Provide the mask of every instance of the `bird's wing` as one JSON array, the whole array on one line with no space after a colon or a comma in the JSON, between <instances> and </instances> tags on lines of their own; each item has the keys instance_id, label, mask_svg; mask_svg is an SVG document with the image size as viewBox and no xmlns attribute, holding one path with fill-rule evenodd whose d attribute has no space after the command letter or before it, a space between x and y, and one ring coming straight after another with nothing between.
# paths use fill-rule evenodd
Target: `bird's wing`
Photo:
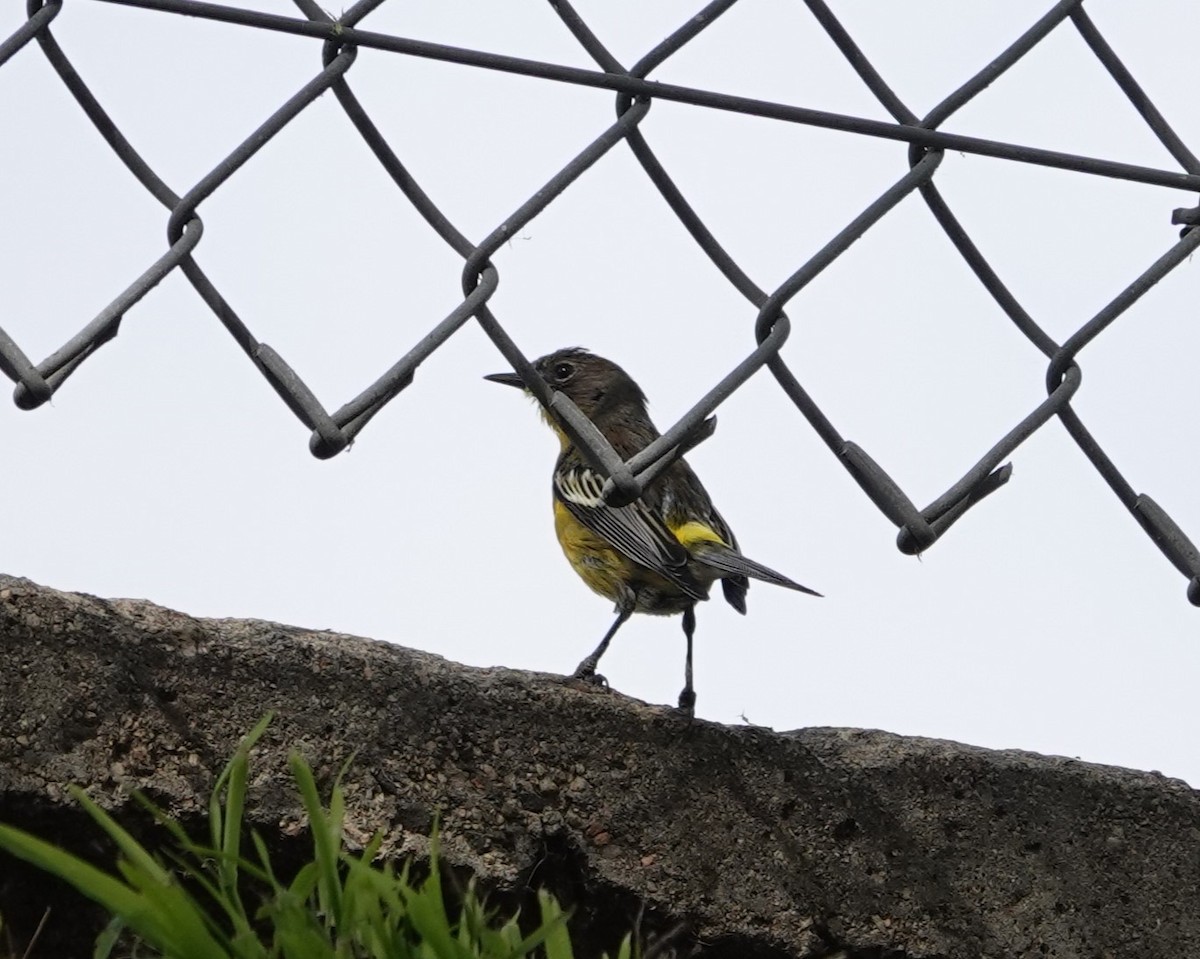
<instances>
[{"instance_id":1,"label":"bird's wing","mask_svg":"<svg viewBox=\"0 0 1200 959\"><path fill-rule=\"evenodd\" d=\"M603 500L604 479L587 467L574 467L556 472L554 478L554 494L583 526L602 538L615 549L633 561L663 576L687 595L699 600L707 598L706 592L688 571L689 554L663 523L639 500L626 506L612 507Z\"/></svg>"}]
</instances>

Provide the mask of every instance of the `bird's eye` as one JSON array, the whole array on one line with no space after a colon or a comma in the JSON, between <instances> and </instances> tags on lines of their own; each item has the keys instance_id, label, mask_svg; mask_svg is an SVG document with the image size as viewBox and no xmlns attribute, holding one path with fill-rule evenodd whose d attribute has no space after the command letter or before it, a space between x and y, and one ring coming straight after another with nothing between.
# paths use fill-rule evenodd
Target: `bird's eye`
<instances>
[{"instance_id":1,"label":"bird's eye","mask_svg":"<svg viewBox=\"0 0 1200 959\"><path fill-rule=\"evenodd\" d=\"M573 375L575 368L573 364L566 362L560 362L555 365L552 372L554 379L559 382L565 382Z\"/></svg>"}]
</instances>

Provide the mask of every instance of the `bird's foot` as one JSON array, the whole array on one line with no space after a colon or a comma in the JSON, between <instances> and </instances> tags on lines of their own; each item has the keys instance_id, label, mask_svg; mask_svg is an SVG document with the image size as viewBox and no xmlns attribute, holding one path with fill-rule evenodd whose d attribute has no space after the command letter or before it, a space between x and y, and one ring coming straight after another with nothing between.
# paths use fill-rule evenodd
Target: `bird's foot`
<instances>
[{"instance_id":1,"label":"bird's foot","mask_svg":"<svg viewBox=\"0 0 1200 959\"><path fill-rule=\"evenodd\" d=\"M678 702L677 711L689 718L694 718L694 708L697 696L693 688L688 687L681 692L678 698Z\"/></svg>"},{"instance_id":2,"label":"bird's foot","mask_svg":"<svg viewBox=\"0 0 1200 959\"><path fill-rule=\"evenodd\" d=\"M607 690L610 688L607 679L602 675L595 672L593 668L586 668L580 665L571 676L571 679L583 682L595 687Z\"/></svg>"}]
</instances>

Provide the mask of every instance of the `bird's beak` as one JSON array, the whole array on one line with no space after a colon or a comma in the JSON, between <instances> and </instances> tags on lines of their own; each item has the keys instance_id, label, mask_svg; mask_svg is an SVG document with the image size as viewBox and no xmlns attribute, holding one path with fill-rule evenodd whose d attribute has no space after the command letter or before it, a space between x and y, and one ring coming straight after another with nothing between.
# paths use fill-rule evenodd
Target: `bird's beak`
<instances>
[{"instance_id":1,"label":"bird's beak","mask_svg":"<svg viewBox=\"0 0 1200 959\"><path fill-rule=\"evenodd\" d=\"M526 388L525 384L519 375L514 372L508 372L506 373L497 373L484 376L485 380L522 389Z\"/></svg>"}]
</instances>

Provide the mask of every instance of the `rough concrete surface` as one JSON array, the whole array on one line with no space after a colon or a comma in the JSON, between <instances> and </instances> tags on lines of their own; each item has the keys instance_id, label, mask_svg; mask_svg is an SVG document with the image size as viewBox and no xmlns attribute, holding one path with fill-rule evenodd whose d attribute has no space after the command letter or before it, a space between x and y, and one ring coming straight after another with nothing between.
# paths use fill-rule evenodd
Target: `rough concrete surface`
<instances>
[{"instance_id":1,"label":"rough concrete surface","mask_svg":"<svg viewBox=\"0 0 1200 959\"><path fill-rule=\"evenodd\" d=\"M837 956L908 959L1050 956L1065 959L1200 957L1200 796L1183 783L1151 774L1029 754L848 729L807 729L789 733L687 720L663 708L542 674L462 667L433 655L375 641L257 621L196 619L141 601L96 599L0 575L0 820L38 831L106 864L114 858L63 792L74 781L144 835L156 835L128 797L137 788L188 821L199 820L214 778L243 734L270 708L277 717L254 757L250 819L283 851L303 838L299 805L286 772L287 751L299 747L326 787L349 755L347 838L356 843L383 829L388 853L422 852L436 811L448 860L478 875L498 896L546 885L574 907L585 959L612 948L644 908L644 929L661 931L687 921L674 954L747 959ZM50 901L80 920L55 923L41 955L88 955L99 919L20 863L0 858L0 912L19 945Z\"/></svg>"}]
</instances>

